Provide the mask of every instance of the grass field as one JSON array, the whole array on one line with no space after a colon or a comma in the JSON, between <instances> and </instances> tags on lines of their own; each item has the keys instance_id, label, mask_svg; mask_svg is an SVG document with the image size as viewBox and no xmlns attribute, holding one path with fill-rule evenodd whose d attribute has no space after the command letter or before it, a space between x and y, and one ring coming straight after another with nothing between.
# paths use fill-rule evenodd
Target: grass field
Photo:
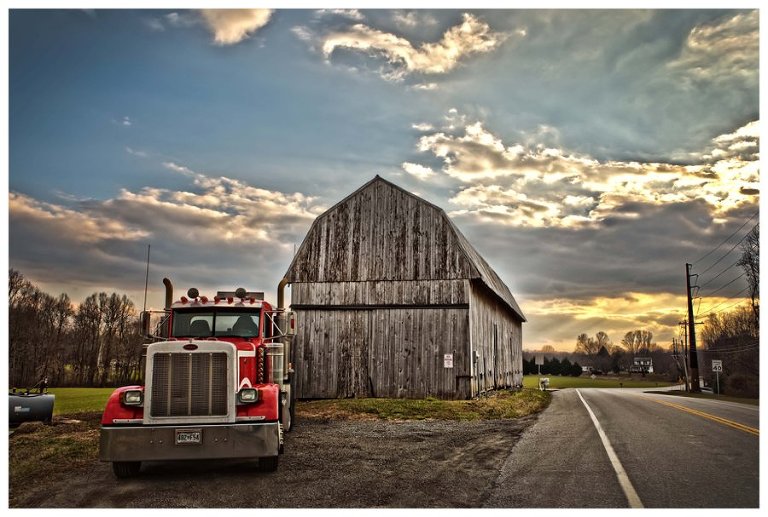
<instances>
[{"instance_id":1,"label":"grass field","mask_svg":"<svg viewBox=\"0 0 768 517\"><path fill-rule=\"evenodd\" d=\"M87 412L102 412L110 395L114 390L114 388L53 388L48 391L56 396L54 407L54 416Z\"/></svg>"},{"instance_id":2,"label":"grass field","mask_svg":"<svg viewBox=\"0 0 768 517\"><path fill-rule=\"evenodd\" d=\"M391 419L417 419L430 418L464 420L488 418L514 418L539 411L548 404L531 392L525 390L519 394L501 392L500 396L488 397L467 401L446 401L435 399L416 400L398 399L346 399L299 402L296 407L300 415L312 416L333 415L344 418L353 415L367 415L372 418ZM55 394L54 416L88 412L102 412L109 396L115 388L52 388L49 393ZM619 388L621 382L625 388L647 388L668 386L672 383L657 381L645 381L638 379L607 377L563 377L542 375L550 379L549 387L553 389L598 387L607 388ZM538 388L538 375L524 377L524 388Z\"/></svg>"},{"instance_id":3,"label":"grass field","mask_svg":"<svg viewBox=\"0 0 768 517\"><path fill-rule=\"evenodd\" d=\"M594 387L601 388L644 388L663 387L672 385L672 383L660 381L648 380L643 380L640 378L620 378L609 376L603 377L598 375L594 380L590 377L566 377L547 375L540 376L549 378L549 388L553 389L574 388L590 388ZM538 388L538 379L541 377L537 375L529 375L524 377L524 387L529 388Z\"/></svg>"},{"instance_id":4,"label":"grass field","mask_svg":"<svg viewBox=\"0 0 768 517\"><path fill-rule=\"evenodd\" d=\"M405 399L340 399L309 401L298 401L297 406L297 418L360 418L396 420L442 419L455 420L467 420L516 418L541 411L548 405L550 399L549 394L535 390L523 390L519 392L501 391L473 400ZM53 415L58 416L85 413L101 413L113 388L56 388L49 391L56 395Z\"/></svg>"}]
</instances>

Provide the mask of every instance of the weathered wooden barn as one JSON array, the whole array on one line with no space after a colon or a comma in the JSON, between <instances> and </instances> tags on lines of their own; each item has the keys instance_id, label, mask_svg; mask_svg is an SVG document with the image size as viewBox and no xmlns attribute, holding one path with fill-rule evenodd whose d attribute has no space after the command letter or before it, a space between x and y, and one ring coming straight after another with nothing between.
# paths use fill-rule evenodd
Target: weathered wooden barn
<instances>
[{"instance_id":1,"label":"weathered wooden barn","mask_svg":"<svg viewBox=\"0 0 768 517\"><path fill-rule=\"evenodd\" d=\"M299 398L394 397L469 398L489 389L522 385L522 323L526 319L508 288L441 209L378 176L316 218L285 275L291 285L292 307L297 316L297 334L294 339L295 387Z\"/></svg>"}]
</instances>

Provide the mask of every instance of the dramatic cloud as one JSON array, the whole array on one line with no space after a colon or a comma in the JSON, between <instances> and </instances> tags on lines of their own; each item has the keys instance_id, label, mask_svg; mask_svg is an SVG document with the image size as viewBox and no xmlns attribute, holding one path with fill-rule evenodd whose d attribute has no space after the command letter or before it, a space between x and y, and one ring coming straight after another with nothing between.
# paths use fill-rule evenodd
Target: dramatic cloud
<instances>
[{"instance_id":1,"label":"dramatic cloud","mask_svg":"<svg viewBox=\"0 0 768 517\"><path fill-rule=\"evenodd\" d=\"M630 292L614 297L599 297L583 300L576 300L564 298L525 302L526 315L531 323L526 330L531 333L547 337L538 341L539 345L550 345L560 350L572 351L575 347L577 336L582 333L593 335L600 331L606 331L614 344L618 345L626 332L638 329L650 330L653 334L655 342L667 347L676 334L676 325L680 318L681 307L685 307L686 299L684 295L662 294L650 294L639 292Z\"/></svg>"},{"instance_id":2,"label":"dramatic cloud","mask_svg":"<svg viewBox=\"0 0 768 517\"><path fill-rule=\"evenodd\" d=\"M490 52L499 46L509 35L491 30L490 26L473 15L464 13L461 24L450 28L443 35L440 41L433 43L425 43L417 47L405 38L358 23L346 29L333 31L323 36L319 45L326 59L330 60L336 49L344 49L361 52L374 57L382 57L388 64L378 72L386 79L396 81L402 80L409 73L444 74L454 69L465 57L475 54Z\"/></svg>"},{"instance_id":3,"label":"dramatic cloud","mask_svg":"<svg viewBox=\"0 0 768 517\"><path fill-rule=\"evenodd\" d=\"M123 189L116 197L105 200L69 200L68 206L42 202L22 194L11 192L9 203L11 247L14 251L14 266L41 282L86 281L91 285L120 284L120 279L113 277L117 266L129 283L135 281L142 266L141 249L151 242L154 262L158 268L183 277L190 282L208 285L217 281L212 276L223 278L226 283L252 281L261 275L260 288L273 288L289 260L294 247L314 219L323 209L314 198L298 193L283 193L256 187L236 179L203 175L170 161L164 165L166 169L191 179L193 189L185 190L146 187L134 192ZM53 269L40 268L40 256L47 256L60 266ZM209 271L200 270L199 264L206 264Z\"/></svg>"},{"instance_id":4,"label":"dramatic cloud","mask_svg":"<svg viewBox=\"0 0 768 517\"><path fill-rule=\"evenodd\" d=\"M205 24L213 34L215 43L221 45L231 45L239 43L266 25L269 21L273 11L269 9L204 9L200 12Z\"/></svg>"},{"instance_id":5,"label":"dramatic cloud","mask_svg":"<svg viewBox=\"0 0 768 517\"><path fill-rule=\"evenodd\" d=\"M747 82L757 85L759 66L759 11L746 12L715 23L694 27L689 34L682 52L678 59L669 63L668 68L678 71L691 80L714 82Z\"/></svg>"},{"instance_id":6,"label":"dramatic cloud","mask_svg":"<svg viewBox=\"0 0 768 517\"><path fill-rule=\"evenodd\" d=\"M637 204L662 204L686 202L701 199L710 204L715 215L720 216L741 206L755 204L759 185L759 146L758 123L753 122L733 132L714 138L709 150L701 154L701 163L697 165L678 165L669 163L602 161L529 139L509 145L478 122L455 126L465 121L454 109L448 115L449 129L422 136L417 143L418 151L431 153L443 162L442 172L459 181L473 186L463 188L450 200L459 208L454 214L474 214L484 220L516 226L544 227L549 226L577 227L594 224L612 217L638 217L631 207ZM541 134L546 135L554 132L551 128ZM409 162L409 167L415 170L415 164Z\"/></svg>"}]
</instances>

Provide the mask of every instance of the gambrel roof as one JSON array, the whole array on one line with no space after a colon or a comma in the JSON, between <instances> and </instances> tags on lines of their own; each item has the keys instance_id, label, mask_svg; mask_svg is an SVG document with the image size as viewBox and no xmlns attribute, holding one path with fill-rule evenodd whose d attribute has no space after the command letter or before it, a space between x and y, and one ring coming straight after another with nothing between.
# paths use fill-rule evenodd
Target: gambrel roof
<instances>
[{"instance_id":1,"label":"gambrel roof","mask_svg":"<svg viewBox=\"0 0 768 517\"><path fill-rule=\"evenodd\" d=\"M331 251L323 250L327 257L311 249L330 245L329 240L342 239L341 235L334 235L329 219L342 212L340 217L353 218L351 214L344 213L348 205L376 189L394 189L393 193L400 193L412 199L432 213L433 218L432 222L441 226L448 234L445 245L458 249L457 261L449 261L450 273L455 278L468 278L482 283L522 320L527 321L509 289L476 249L471 244L451 220L443 209L376 175L377 176L349 195L316 218L291 263L285 276L290 282L333 281L386 280L378 263L366 269L362 278L353 278L356 271L362 271L358 264L344 264L346 269L332 278L324 276L326 271L320 271L319 276L314 273L331 262L335 264L344 262L348 254L338 250ZM344 246L360 245L343 242ZM396 206L388 208L395 210L402 209ZM406 255L414 260L415 254ZM376 268L376 275L371 271ZM421 275L425 274L422 267Z\"/></svg>"}]
</instances>

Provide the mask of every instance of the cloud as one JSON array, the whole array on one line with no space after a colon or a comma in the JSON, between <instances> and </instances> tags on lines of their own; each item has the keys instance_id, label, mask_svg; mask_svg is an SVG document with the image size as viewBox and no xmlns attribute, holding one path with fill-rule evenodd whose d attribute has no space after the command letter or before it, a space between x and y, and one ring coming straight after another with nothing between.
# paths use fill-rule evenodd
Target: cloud
<instances>
[{"instance_id":1,"label":"cloud","mask_svg":"<svg viewBox=\"0 0 768 517\"><path fill-rule=\"evenodd\" d=\"M423 132L431 131L435 128L432 124L426 123L415 123L417 124L412 124L412 128L418 131Z\"/></svg>"},{"instance_id":2,"label":"cloud","mask_svg":"<svg viewBox=\"0 0 768 517\"><path fill-rule=\"evenodd\" d=\"M148 154L144 151L134 149L130 147L126 146L125 151L129 154L140 158L144 158L148 157Z\"/></svg>"},{"instance_id":3,"label":"cloud","mask_svg":"<svg viewBox=\"0 0 768 517\"><path fill-rule=\"evenodd\" d=\"M335 30L321 37L320 47L324 56L329 60L339 48L362 53L369 56L383 58L387 64L379 70L380 75L387 80L400 81L410 73L435 74L445 74L457 67L461 61L468 56L492 51L508 38L508 34L492 31L489 25L471 14L464 14L460 24L450 28L444 33L440 41L433 43L425 43L417 47L405 38L358 23L346 29Z\"/></svg>"},{"instance_id":4,"label":"cloud","mask_svg":"<svg viewBox=\"0 0 768 517\"><path fill-rule=\"evenodd\" d=\"M260 288L274 288L290 259L293 249L316 216L324 210L315 198L299 193L279 192L251 185L241 180L198 173L185 166L169 162L165 166L167 170L187 180L189 188L175 190L166 188L146 187L136 191L122 189L116 197L104 200L69 198L67 205L43 202L21 193L11 192L9 202L11 265L40 282L68 282L95 286L110 285L114 288L136 287L130 283L140 276L147 243L152 243L153 266L169 275L183 278L191 285L233 285L262 278Z\"/></svg>"},{"instance_id":5,"label":"cloud","mask_svg":"<svg viewBox=\"0 0 768 517\"><path fill-rule=\"evenodd\" d=\"M352 20L361 21L365 19L364 15L357 9L321 9L316 11L316 17L334 16L338 16Z\"/></svg>"},{"instance_id":6,"label":"cloud","mask_svg":"<svg viewBox=\"0 0 768 517\"><path fill-rule=\"evenodd\" d=\"M689 80L726 83L747 81L751 84L757 85L759 69L759 10L741 13L724 20L694 27L689 33L680 56L668 64L668 68L679 72Z\"/></svg>"},{"instance_id":7,"label":"cloud","mask_svg":"<svg viewBox=\"0 0 768 517\"><path fill-rule=\"evenodd\" d=\"M427 13L419 10L403 11L397 10L392 12L392 19L396 26L403 28L412 29L421 26L429 26L436 25L437 21L434 17Z\"/></svg>"},{"instance_id":8,"label":"cloud","mask_svg":"<svg viewBox=\"0 0 768 517\"><path fill-rule=\"evenodd\" d=\"M214 36L214 42L219 45L234 45L248 38L254 33L265 26L269 21L272 14L272 9L202 9L200 12L205 24Z\"/></svg>"},{"instance_id":9,"label":"cloud","mask_svg":"<svg viewBox=\"0 0 768 517\"><path fill-rule=\"evenodd\" d=\"M638 217L631 207L638 204L658 204L679 203L702 199L708 203L715 215L722 215L741 206L755 204L759 186L759 138L757 120L712 140L709 149L699 153L700 163L688 165L668 163L610 160L602 161L552 145L559 140L556 128L544 128L511 145L487 129L482 122L468 122L456 109L450 109L442 130L420 136L417 151L430 153L443 162L442 173L469 186L461 188L450 200L457 208L455 215L473 214L484 220L516 226L544 227L549 226L577 227L596 224L612 217Z\"/></svg>"},{"instance_id":10,"label":"cloud","mask_svg":"<svg viewBox=\"0 0 768 517\"><path fill-rule=\"evenodd\" d=\"M432 91L438 89L438 87L437 83L432 82L430 83L421 83L415 84L410 88L414 90L427 91Z\"/></svg>"},{"instance_id":11,"label":"cloud","mask_svg":"<svg viewBox=\"0 0 768 517\"><path fill-rule=\"evenodd\" d=\"M403 170L408 173L420 180L425 180L434 175L434 171L430 168L417 164L407 162L403 162L402 165Z\"/></svg>"},{"instance_id":12,"label":"cloud","mask_svg":"<svg viewBox=\"0 0 768 517\"><path fill-rule=\"evenodd\" d=\"M640 292L630 292L617 296L601 296L578 300L558 297L545 300L536 300L526 301L524 305L529 321L526 328L526 348L536 348L540 345L549 344L560 350L571 351L575 348L576 338L581 333L593 335L600 331L605 331L615 345L619 345L621 339L627 332L638 329L650 330L653 334L654 341L663 346L670 345L672 337L677 337L677 323L681 318L681 308L685 307L685 296L665 293L651 294Z\"/></svg>"}]
</instances>

